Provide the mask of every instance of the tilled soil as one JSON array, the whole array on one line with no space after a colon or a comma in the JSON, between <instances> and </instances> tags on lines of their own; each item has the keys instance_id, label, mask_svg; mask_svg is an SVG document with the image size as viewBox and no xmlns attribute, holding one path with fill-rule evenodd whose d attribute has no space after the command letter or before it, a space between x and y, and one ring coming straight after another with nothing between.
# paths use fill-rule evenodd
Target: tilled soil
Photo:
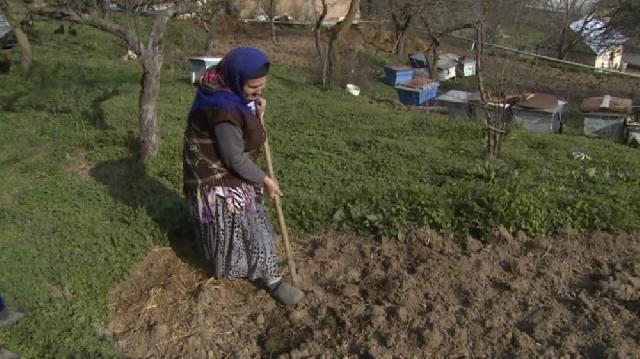
<instances>
[{"instance_id":1,"label":"tilled soil","mask_svg":"<svg viewBox=\"0 0 640 359\"><path fill-rule=\"evenodd\" d=\"M285 308L276 304L264 291L247 282L210 279L199 267L180 257L170 248L156 248L148 254L129 281L119 286L113 295L113 336L125 358L319 357L504 357L634 357L640 354L640 243L638 235L580 234L568 232L553 237L533 239L520 232L513 235L502 228L488 244L473 239L457 240L428 231L414 232L407 240L379 243L373 239L334 233L302 239L295 243L296 261L307 297L295 308Z\"/></svg>"}]
</instances>

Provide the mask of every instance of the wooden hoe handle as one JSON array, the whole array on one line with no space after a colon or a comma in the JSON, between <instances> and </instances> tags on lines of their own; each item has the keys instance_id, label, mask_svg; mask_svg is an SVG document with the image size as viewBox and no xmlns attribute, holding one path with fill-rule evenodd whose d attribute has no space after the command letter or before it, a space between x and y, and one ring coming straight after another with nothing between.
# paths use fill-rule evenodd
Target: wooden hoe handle
<instances>
[{"instance_id":1,"label":"wooden hoe handle","mask_svg":"<svg viewBox=\"0 0 640 359\"><path fill-rule=\"evenodd\" d=\"M279 223L281 233L284 245L288 265L291 275L291 279L294 286L299 286L299 280L290 244L289 239L288 232L282 207L281 199L279 195L275 195L275 202ZM275 176L268 138L265 138L264 149L270 178L277 180Z\"/></svg>"}]
</instances>

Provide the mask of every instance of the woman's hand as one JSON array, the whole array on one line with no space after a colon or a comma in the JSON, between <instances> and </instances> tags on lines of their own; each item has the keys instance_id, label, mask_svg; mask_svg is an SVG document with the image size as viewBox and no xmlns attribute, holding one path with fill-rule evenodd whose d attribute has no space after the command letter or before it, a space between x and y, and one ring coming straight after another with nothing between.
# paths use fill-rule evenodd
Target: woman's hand
<instances>
[{"instance_id":1,"label":"woman's hand","mask_svg":"<svg viewBox=\"0 0 640 359\"><path fill-rule=\"evenodd\" d=\"M273 199L277 196L283 196L283 194L279 187L278 183L273 179L267 176L266 175L263 182L267 190L269 197Z\"/></svg>"},{"instance_id":2,"label":"woman's hand","mask_svg":"<svg viewBox=\"0 0 640 359\"><path fill-rule=\"evenodd\" d=\"M257 109L259 116L259 117L262 123L264 124L264 115L266 111L267 106L267 102L265 98L261 97L256 100L256 103Z\"/></svg>"}]
</instances>

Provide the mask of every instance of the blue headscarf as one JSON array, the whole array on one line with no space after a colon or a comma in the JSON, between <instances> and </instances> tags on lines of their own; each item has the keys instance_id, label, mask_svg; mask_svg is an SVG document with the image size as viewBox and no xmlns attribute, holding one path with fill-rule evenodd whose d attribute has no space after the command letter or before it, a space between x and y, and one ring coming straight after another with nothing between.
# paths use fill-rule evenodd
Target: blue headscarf
<instances>
[{"instance_id":1,"label":"blue headscarf","mask_svg":"<svg viewBox=\"0 0 640 359\"><path fill-rule=\"evenodd\" d=\"M270 66L270 62L267 55L259 49L247 47L239 47L226 54L218 65L216 70L222 77L222 85L229 90L219 89L208 89L201 86L198 90L190 111L189 116L206 107L233 110L248 111L248 102L244 96L243 88L248 80L258 78L266 75Z\"/></svg>"}]
</instances>

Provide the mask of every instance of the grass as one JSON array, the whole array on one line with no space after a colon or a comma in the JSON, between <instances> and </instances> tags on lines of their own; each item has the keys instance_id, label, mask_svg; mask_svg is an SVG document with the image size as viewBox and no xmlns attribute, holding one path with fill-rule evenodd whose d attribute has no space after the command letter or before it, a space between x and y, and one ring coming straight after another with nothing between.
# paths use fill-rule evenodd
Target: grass
<instances>
[{"instance_id":1,"label":"grass","mask_svg":"<svg viewBox=\"0 0 640 359\"><path fill-rule=\"evenodd\" d=\"M521 35L519 39L516 35L518 31L513 25L505 25L503 29L504 37L496 40L499 44L510 47L523 50L533 50L541 43L549 37L548 33L536 27L529 25L525 25L523 24L519 30Z\"/></svg>"},{"instance_id":2,"label":"grass","mask_svg":"<svg viewBox=\"0 0 640 359\"><path fill-rule=\"evenodd\" d=\"M172 23L168 35L168 51L159 103L163 143L160 155L145 167L135 160L137 102L140 65L118 59L127 50L116 39L83 27L77 37L51 35L57 24L38 22L34 38L34 64L30 72L2 75L3 91L0 95L0 166L0 289L9 306L27 309L29 316L14 327L0 329L0 345L20 353L25 358L116 357L111 338L102 334L109 320L109 290L128 277L132 267L152 245L178 245L190 237L187 211L180 193L182 131L195 88L187 83L186 63L182 56L198 47L199 39L186 23ZM568 135L536 135L516 129L508 135L501 161L487 161L484 156L484 130L480 124L411 112L398 112L385 105L370 103L366 96L354 97L343 91L321 91L311 85L302 71L276 65L270 81L267 120L276 169L286 195L284 200L287 219L295 235L333 228L345 228L388 238L403 236L405 228L428 227L459 235L485 236L499 225L541 236L569 224L575 228L631 231L640 229L639 159L637 150L606 141ZM390 88L379 85L364 95L391 96ZM590 155L592 161L577 161L572 155L576 150Z\"/></svg>"}]
</instances>

